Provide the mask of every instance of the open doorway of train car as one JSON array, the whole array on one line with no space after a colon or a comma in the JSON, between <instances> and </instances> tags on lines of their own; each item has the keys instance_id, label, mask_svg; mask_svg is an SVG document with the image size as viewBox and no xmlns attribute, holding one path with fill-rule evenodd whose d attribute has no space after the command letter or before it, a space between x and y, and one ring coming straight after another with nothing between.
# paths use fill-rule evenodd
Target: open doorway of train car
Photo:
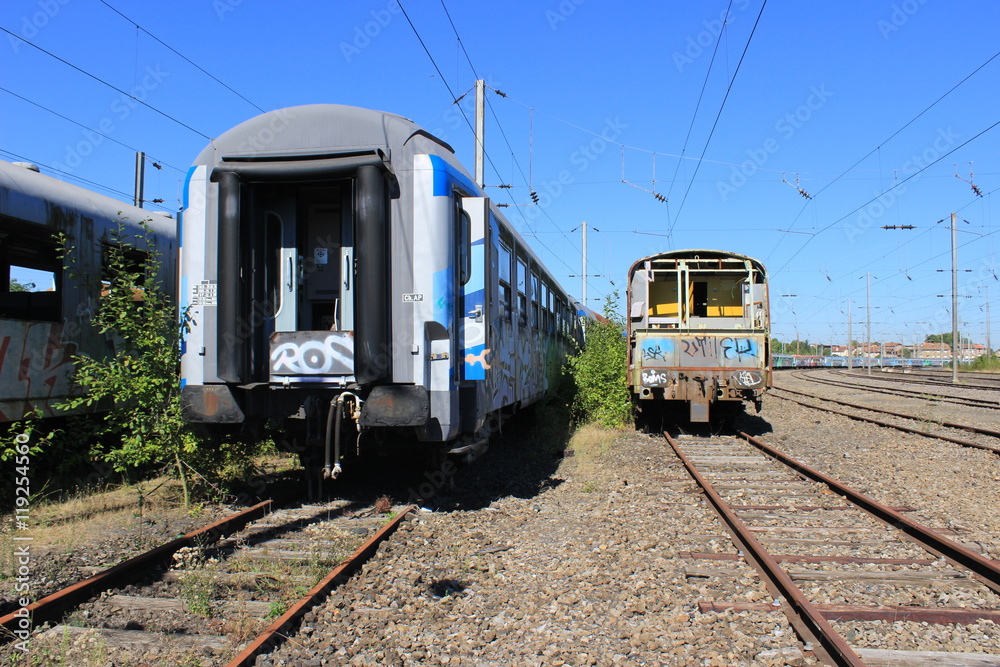
<instances>
[{"instance_id":1,"label":"open doorway of train car","mask_svg":"<svg viewBox=\"0 0 1000 667\"><path fill-rule=\"evenodd\" d=\"M354 234L351 178L317 184L259 184L251 186L247 203L250 211L241 230L243 265L251 269L243 275L251 339L250 381L265 382L273 371L274 334L293 334L297 332L351 332L355 329L354 266ZM301 371L306 376L328 365L329 359L299 356L285 371ZM352 374L352 368L342 367L344 374Z\"/></svg>"}]
</instances>

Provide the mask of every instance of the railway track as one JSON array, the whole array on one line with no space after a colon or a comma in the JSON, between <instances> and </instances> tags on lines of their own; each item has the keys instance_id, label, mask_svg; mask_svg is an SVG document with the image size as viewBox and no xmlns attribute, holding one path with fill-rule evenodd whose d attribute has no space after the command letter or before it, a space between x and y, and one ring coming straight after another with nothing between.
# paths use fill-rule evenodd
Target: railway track
<instances>
[{"instance_id":1,"label":"railway track","mask_svg":"<svg viewBox=\"0 0 1000 667\"><path fill-rule=\"evenodd\" d=\"M895 396L910 397L938 403L949 403L963 406L996 410L1000 410L1000 398L989 399L947 395L907 389L873 386L866 382L908 382L907 380L894 377L869 376L856 374L838 373L843 379L839 381L834 379L819 376L815 371L797 374L796 378L805 380L812 383L843 388L858 388L868 392Z\"/></svg>"},{"instance_id":2,"label":"railway track","mask_svg":"<svg viewBox=\"0 0 1000 667\"><path fill-rule=\"evenodd\" d=\"M303 616L371 556L414 507L401 508L391 520L385 520L388 502L373 506L337 501L272 511L269 501L165 544L39 600L28 608L32 628L49 627L28 638L33 655L46 654L50 646L71 643L86 637L104 653L109 664L141 664L153 657L161 664L173 664L184 659L211 656L213 663L242 667L282 642ZM0 619L6 629L14 633L24 626L23 613L15 612Z\"/></svg>"},{"instance_id":3,"label":"railway track","mask_svg":"<svg viewBox=\"0 0 1000 667\"><path fill-rule=\"evenodd\" d=\"M988 374L959 372L959 384L952 384L950 371L943 372L901 371L899 373L879 371L880 380L937 386L959 387L969 389L994 390L1000 388L1000 377ZM850 372L839 370L838 374L848 377L860 377L863 373L865 377L869 377L864 368L858 368ZM871 377L875 377L874 372Z\"/></svg>"},{"instance_id":4,"label":"railway track","mask_svg":"<svg viewBox=\"0 0 1000 667\"><path fill-rule=\"evenodd\" d=\"M687 569L688 578L745 581L747 563L764 581L772 600L701 600L700 611L783 611L806 646L828 665L1000 665L999 656L948 653L944 651L916 652L879 650L872 636L911 631L913 626L1000 622L1000 564L955 540L961 536L951 528L927 528L908 516L913 508L892 508L881 504L745 434L708 440L688 436L676 438L663 434L733 538L732 549L714 540L715 550L681 554L699 564ZM864 638L862 644L850 640L857 636Z\"/></svg>"},{"instance_id":5,"label":"railway track","mask_svg":"<svg viewBox=\"0 0 1000 667\"><path fill-rule=\"evenodd\" d=\"M771 395L783 400L787 400L803 406L905 432L946 441L966 447L981 449L1000 454L1000 431L897 412L847 402L777 387L772 390ZM888 415L894 418L916 423L921 426L912 426L857 414L857 412L866 412ZM974 434L978 439L974 440L953 435L955 431ZM847 412L833 408L828 404L834 404L846 407L856 412ZM939 428L935 432L924 427L930 423Z\"/></svg>"}]
</instances>

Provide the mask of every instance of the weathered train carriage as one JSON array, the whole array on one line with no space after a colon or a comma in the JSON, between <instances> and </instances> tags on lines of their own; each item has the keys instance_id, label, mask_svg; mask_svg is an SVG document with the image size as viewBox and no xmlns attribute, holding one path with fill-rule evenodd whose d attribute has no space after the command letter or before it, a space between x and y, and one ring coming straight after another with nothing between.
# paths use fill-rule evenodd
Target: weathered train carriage
<instances>
[{"instance_id":1,"label":"weathered train carriage","mask_svg":"<svg viewBox=\"0 0 1000 667\"><path fill-rule=\"evenodd\" d=\"M768 289L766 271L761 263L744 255L714 250L679 250L655 255L638 260L631 266L628 276L628 385L640 417L674 402L688 402L690 421L708 422L711 408L720 404L738 405L743 401L753 402L759 410L762 393L770 386Z\"/></svg>"},{"instance_id":2,"label":"weathered train carriage","mask_svg":"<svg viewBox=\"0 0 1000 667\"><path fill-rule=\"evenodd\" d=\"M154 249L160 254L163 273L160 277L172 292L176 279L176 220L138 208L37 172L37 167L0 161L0 346L0 422L19 420L38 409L46 416L56 416L55 406L80 390L71 385L72 356L78 352L96 356L114 353L114 340L99 333L89 322L98 305L106 246L115 242L120 225L127 242L134 242L137 235L147 237L138 223L148 221L150 247L134 249L140 254ZM65 270L53 235L64 232L75 248L73 271ZM23 282L32 283L26 290Z\"/></svg>"},{"instance_id":3,"label":"weathered train carriage","mask_svg":"<svg viewBox=\"0 0 1000 667\"><path fill-rule=\"evenodd\" d=\"M340 433L407 433L424 442L451 443L456 450L484 441L492 417L543 397L569 343L579 330L569 299L456 159L450 146L398 115L340 105L310 105L264 113L222 134L198 156L187 178L181 254L181 297L194 321L181 359L182 402L186 419L216 430L279 419L313 453L325 442L324 473L338 474Z\"/></svg>"}]
</instances>

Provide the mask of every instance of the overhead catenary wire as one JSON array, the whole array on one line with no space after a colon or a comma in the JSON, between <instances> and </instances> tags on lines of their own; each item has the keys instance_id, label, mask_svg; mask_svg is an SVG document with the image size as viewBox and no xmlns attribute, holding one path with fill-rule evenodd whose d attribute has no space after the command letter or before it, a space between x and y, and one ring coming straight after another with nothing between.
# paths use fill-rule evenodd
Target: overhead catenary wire
<instances>
[{"instance_id":1,"label":"overhead catenary wire","mask_svg":"<svg viewBox=\"0 0 1000 667\"><path fill-rule=\"evenodd\" d=\"M709 66L704 79L702 85L682 147L681 156L686 155L687 147L700 108L722 39L722 36L726 29L732 5L732 0L730 1L727 7L724 21L710 59ZM673 186L676 180L682 161L679 159L675 168L667 194L668 201L672 192Z\"/></svg>"},{"instance_id":2,"label":"overhead catenary wire","mask_svg":"<svg viewBox=\"0 0 1000 667\"><path fill-rule=\"evenodd\" d=\"M450 98L454 101L458 99L451 87L445 79L441 70L426 44L406 10L402 2L399 2L400 9L404 17L407 21L432 65L448 91ZM460 37L443 0L440 1L454 32L474 74L478 78L471 60L461 41ZM540 244L555 258L562 263L568 268L572 268L565 260L562 256L556 253L549 248L536 237ZM484 146L483 151L486 158L495 173L499 176L500 172L494 163L489 153ZM464 110L459 105L459 109L466 123L471 131L475 132L472 124ZM544 209L543 214L550 220L557 229L559 228ZM507 142L508 147L511 147L501 127L501 132ZM523 211L518 210L527 225L527 220L524 216ZM491 110L496 118L496 115L491 106ZM522 169L521 171L522 177L524 176ZM499 127L499 120L497 120ZM513 155L512 147L511 151Z\"/></svg>"},{"instance_id":3,"label":"overhead catenary wire","mask_svg":"<svg viewBox=\"0 0 1000 667\"><path fill-rule=\"evenodd\" d=\"M0 153L10 156L19 161L23 161L37 165L51 172L60 174L69 179L77 181L102 190L108 192L121 196L130 201L133 199L133 193L128 193L117 189L73 174L59 169L53 166L13 152L0 147ZM172 209L152 200L146 200L150 203L167 212L176 213L176 210Z\"/></svg>"},{"instance_id":4,"label":"overhead catenary wire","mask_svg":"<svg viewBox=\"0 0 1000 667\"><path fill-rule=\"evenodd\" d=\"M930 110L988 65L1000 56L1000 51L998 51L955 84L877 145L835 177L827 184L814 193L813 198L817 197L830 187L842 179L846 174L850 173L860 164L883 147ZM793 227L810 203L806 201L788 227ZM783 239L779 239L772 250L772 254Z\"/></svg>"},{"instance_id":5,"label":"overhead catenary wire","mask_svg":"<svg viewBox=\"0 0 1000 667\"><path fill-rule=\"evenodd\" d=\"M198 135L211 142L212 137L155 107L99 77L37 45L0 25L0 30L58 61L69 67L119 93Z\"/></svg>"},{"instance_id":6,"label":"overhead catenary wire","mask_svg":"<svg viewBox=\"0 0 1000 667\"><path fill-rule=\"evenodd\" d=\"M762 4L733 74L727 87L725 95L721 103L710 131L689 183L675 215L668 229L668 234L672 234L694 183L701 164L718 124L735 81L738 75L756 31L768 0L763 0Z\"/></svg>"},{"instance_id":7,"label":"overhead catenary wire","mask_svg":"<svg viewBox=\"0 0 1000 667\"><path fill-rule=\"evenodd\" d=\"M27 103L37 107L49 113L80 127L101 137L135 152L145 152L140 149L129 145L122 142L105 133L101 132L75 120L57 112L52 109L34 101L24 97L0 85L0 90ZM147 154L147 157L159 164L170 168L183 174L187 172L185 170L170 164L160 159Z\"/></svg>"},{"instance_id":8,"label":"overhead catenary wire","mask_svg":"<svg viewBox=\"0 0 1000 667\"><path fill-rule=\"evenodd\" d=\"M204 74L259 111L263 113L265 110L193 61L189 58L141 26L105 0L99 1L127 21L135 26L137 30L142 32L200 71Z\"/></svg>"}]
</instances>

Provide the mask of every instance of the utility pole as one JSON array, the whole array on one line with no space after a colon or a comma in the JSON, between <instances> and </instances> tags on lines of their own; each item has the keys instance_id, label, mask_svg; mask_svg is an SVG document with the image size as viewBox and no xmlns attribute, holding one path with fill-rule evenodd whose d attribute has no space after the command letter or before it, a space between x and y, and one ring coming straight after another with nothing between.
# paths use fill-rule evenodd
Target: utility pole
<instances>
[{"instance_id":1,"label":"utility pole","mask_svg":"<svg viewBox=\"0 0 1000 667\"><path fill-rule=\"evenodd\" d=\"M988 358L992 358L992 356L990 326L990 309L988 291L988 286L982 286L985 293L986 330L986 349Z\"/></svg>"},{"instance_id":2,"label":"utility pole","mask_svg":"<svg viewBox=\"0 0 1000 667\"><path fill-rule=\"evenodd\" d=\"M481 188L485 187L484 182L484 154L485 110L485 80L476 80L475 87L475 139L476 143L475 150L475 179L477 183Z\"/></svg>"},{"instance_id":3,"label":"utility pole","mask_svg":"<svg viewBox=\"0 0 1000 667\"><path fill-rule=\"evenodd\" d=\"M848 365L847 368L850 373L853 369L853 357L852 334L852 322L851 299L848 297L847 302L848 328L848 339L847 344L848 352L847 361Z\"/></svg>"},{"instance_id":4,"label":"utility pole","mask_svg":"<svg viewBox=\"0 0 1000 667\"><path fill-rule=\"evenodd\" d=\"M867 357L867 375L871 375L871 320L870 285L871 273L866 273L867 290L867 313L866 336L866 340L865 353Z\"/></svg>"},{"instance_id":5,"label":"utility pole","mask_svg":"<svg viewBox=\"0 0 1000 667\"><path fill-rule=\"evenodd\" d=\"M136 152L135 175L134 198L134 205L139 208L143 208L144 196L144 176L145 156L144 152Z\"/></svg>"},{"instance_id":6,"label":"utility pole","mask_svg":"<svg viewBox=\"0 0 1000 667\"><path fill-rule=\"evenodd\" d=\"M957 384L958 380L958 356L956 353L956 346L958 342L958 281L957 248L956 214L952 212L951 217L952 264L952 380L953 384Z\"/></svg>"},{"instance_id":7,"label":"utility pole","mask_svg":"<svg viewBox=\"0 0 1000 667\"><path fill-rule=\"evenodd\" d=\"M588 224L583 221L582 226L582 268L581 275L582 285L581 289L583 306L587 307L587 270L588 266L587 261L587 230Z\"/></svg>"}]
</instances>

